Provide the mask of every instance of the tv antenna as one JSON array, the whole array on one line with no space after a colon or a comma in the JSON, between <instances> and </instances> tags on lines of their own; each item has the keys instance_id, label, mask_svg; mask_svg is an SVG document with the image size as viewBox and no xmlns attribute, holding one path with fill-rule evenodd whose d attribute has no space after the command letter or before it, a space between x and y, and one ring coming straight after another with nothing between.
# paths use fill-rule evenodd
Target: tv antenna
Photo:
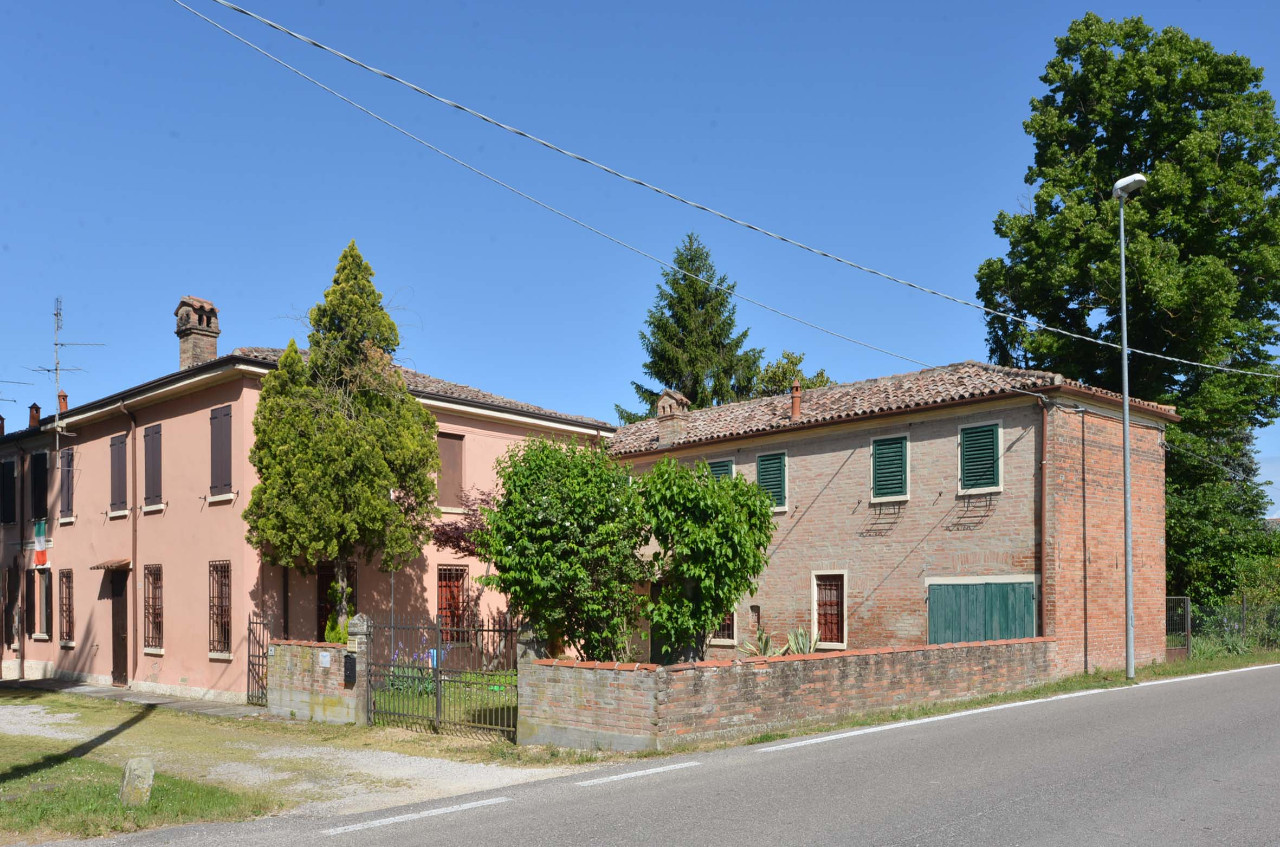
<instances>
[{"instance_id":1,"label":"tv antenna","mask_svg":"<svg viewBox=\"0 0 1280 847\"><path fill-rule=\"evenodd\" d=\"M59 396L54 415L55 455L60 464L60 437L65 434L69 437L74 437L75 433L65 433L60 419L61 409L61 375L65 372L80 372L84 369L77 367L62 367L61 362L61 351L63 347L106 346L102 343L90 342L72 342L62 341L60 335L63 325L62 297L55 297L54 322L54 366L29 368L33 371L50 374L54 377L56 392Z\"/></svg>"}]
</instances>

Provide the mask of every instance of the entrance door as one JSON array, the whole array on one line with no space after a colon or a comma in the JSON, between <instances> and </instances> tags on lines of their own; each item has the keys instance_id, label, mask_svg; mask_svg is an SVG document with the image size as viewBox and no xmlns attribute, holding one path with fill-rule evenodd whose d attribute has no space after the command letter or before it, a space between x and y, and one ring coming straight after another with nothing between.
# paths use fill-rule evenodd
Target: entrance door
<instances>
[{"instance_id":1,"label":"entrance door","mask_svg":"<svg viewBox=\"0 0 1280 847\"><path fill-rule=\"evenodd\" d=\"M127 625L128 619L127 599L128 571L112 570L111 575L112 662L112 684L122 686L128 684L128 629Z\"/></svg>"}]
</instances>

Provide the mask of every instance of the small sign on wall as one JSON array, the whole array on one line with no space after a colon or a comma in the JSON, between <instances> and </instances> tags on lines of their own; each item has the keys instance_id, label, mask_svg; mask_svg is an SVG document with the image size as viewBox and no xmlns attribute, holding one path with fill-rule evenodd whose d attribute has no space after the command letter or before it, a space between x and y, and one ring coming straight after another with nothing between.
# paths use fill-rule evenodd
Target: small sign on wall
<instances>
[{"instance_id":1,"label":"small sign on wall","mask_svg":"<svg viewBox=\"0 0 1280 847\"><path fill-rule=\"evenodd\" d=\"M331 653L327 651L323 651L319 653L319 667L326 669L331 667Z\"/></svg>"},{"instance_id":2,"label":"small sign on wall","mask_svg":"<svg viewBox=\"0 0 1280 847\"><path fill-rule=\"evenodd\" d=\"M275 645L269 645L268 650L268 656L275 656Z\"/></svg>"}]
</instances>

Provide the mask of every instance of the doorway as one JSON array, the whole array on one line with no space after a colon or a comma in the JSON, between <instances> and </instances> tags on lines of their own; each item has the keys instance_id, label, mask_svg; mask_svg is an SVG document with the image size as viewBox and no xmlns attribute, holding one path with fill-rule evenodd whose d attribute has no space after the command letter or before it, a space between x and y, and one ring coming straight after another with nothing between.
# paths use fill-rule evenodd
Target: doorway
<instances>
[{"instance_id":1,"label":"doorway","mask_svg":"<svg viewBox=\"0 0 1280 847\"><path fill-rule=\"evenodd\" d=\"M113 570L110 573L112 637L112 684L120 687L128 684L128 622L127 593L129 571Z\"/></svg>"}]
</instances>

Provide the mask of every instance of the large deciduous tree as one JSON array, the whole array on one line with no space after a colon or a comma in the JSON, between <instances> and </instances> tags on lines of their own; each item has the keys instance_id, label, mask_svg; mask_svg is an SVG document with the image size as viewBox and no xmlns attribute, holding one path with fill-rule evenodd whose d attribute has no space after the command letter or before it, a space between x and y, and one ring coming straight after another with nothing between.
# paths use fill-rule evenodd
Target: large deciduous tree
<instances>
[{"instance_id":1,"label":"large deciduous tree","mask_svg":"<svg viewBox=\"0 0 1280 847\"><path fill-rule=\"evenodd\" d=\"M753 388L752 397L774 396L788 393L797 379L802 389L822 388L835 383L821 367L811 375L806 375L802 368L806 354L784 350L779 359L764 366Z\"/></svg>"},{"instance_id":2,"label":"large deciduous tree","mask_svg":"<svg viewBox=\"0 0 1280 847\"><path fill-rule=\"evenodd\" d=\"M350 563L375 563L385 571L396 571L417 557L430 539L430 522L435 513L435 474L439 466L434 418L410 393L392 358L399 342L397 326L382 306L381 296L372 283L373 272L353 242L342 253L332 284L310 314L309 350L305 355L291 339L274 372L265 375L254 420L255 441L249 455L259 477L244 515L248 525L247 540L269 564L312 572L323 563L335 565L338 626L343 627L349 609L346 566Z\"/></svg>"},{"instance_id":3,"label":"large deciduous tree","mask_svg":"<svg viewBox=\"0 0 1280 847\"><path fill-rule=\"evenodd\" d=\"M691 408L703 408L751 397L763 350L744 347L749 330L736 331L736 310L731 293L736 286L725 274L718 275L709 252L697 235L690 232L675 252L672 269L664 270L654 305L649 309L645 329L638 335L648 360L642 367L645 374L659 383L656 389L632 382L636 395L646 408L640 413L630 412L618 405L615 410L625 424L650 416L663 388L676 389L689 399Z\"/></svg>"},{"instance_id":4,"label":"large deciduous tree","mask_svg":"<svg viewBox=\"0 0 1280 847\"><path fill-rule=\"evenodd\" d=\"M603 447L534 438L513 446L496 464L500 488L492 507L482 508L483 526L469 533L479 557L495 569L478 581L505 594L510 611L528 621L537 636L551 644L554 653L560 645L572 648L585 659L614 661L625 658L645 601L635 588L648 579L648 571L637 552L647 534L643 504L626 468L614 462Z\"/></svg>"},{"instance_id":5,"label":"large deciduous tree","mask_svg":"<svg viewBox=\"0 0 1280 847\"><path fill-rule=\"evenodd\" d=\"M755 591L756 582L767 562L765 551L772 538L774 501L768 491L735 474L716 479L703 462L692 469L669 458L661 460L639 481L656 551L650 554L658 587L650 611L651 635L664 657L680 660L704 658L708 634L714 631L744 596Z\"/></svg>"},{"instance_id":6,"label":"large deciduous tree","mask_svg":"<svg viewBox=\"0 0 1280 847\"><path fill-rule=\"evenodd\" d=\"M1035 157L1024 181L1035 190L1030 207L1019 213L999 213L994 231L1009 244L1007 256L984 261L977 274L980 298L990 308L1112 343L1119 342L1118 205L1110 190L1117 178L1139 171L1148 175L1149 187L1126 204L1129 339L1132 347L1181 359L1269 373L1275 370L1277 302L1280 297L1280 219L1277 215L1277 147L1280 137L1273 98L1262 86L1263 71L1241 55L1219 53L1209 44L1172 27L1156 32L1137 17L1109 22L1091 13L1071 24L1041 78L1048 90L1032 104L1025 129L1035 142ZM1261 525L1267 498L1256 484L1251 432L1280 416L1280 396L1275 378L1228 373L1133 354L1130 377L1133 396L1177 405L1184 421L1168 430L1167 476L1169 588L1205 599L1231 592L1247 562L1275 547ZM1100 387L1120 390L1120 357L1115 349L1032 327L1000 315L987 315L989 354L997 363L1053 370Z\"/></svg>"}]
</instances>

